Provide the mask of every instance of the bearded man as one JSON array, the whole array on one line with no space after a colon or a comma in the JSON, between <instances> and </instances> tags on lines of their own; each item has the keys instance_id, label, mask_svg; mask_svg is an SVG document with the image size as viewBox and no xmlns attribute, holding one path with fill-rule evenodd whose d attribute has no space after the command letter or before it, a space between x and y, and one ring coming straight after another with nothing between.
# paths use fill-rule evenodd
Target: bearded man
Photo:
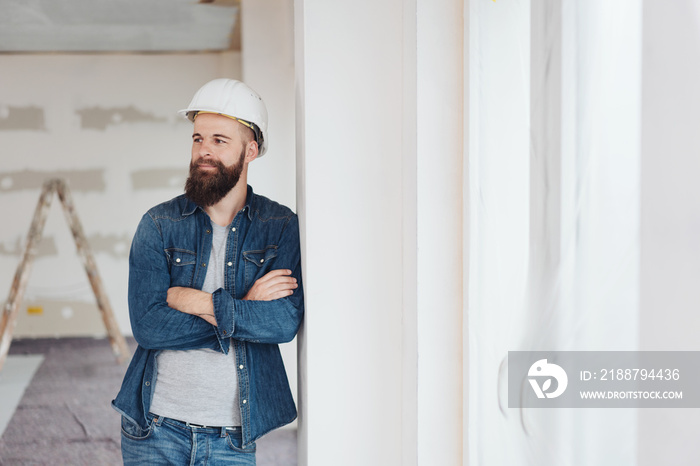
<instances>
[{"instance_id":1,"label":"bearded man","mask_svg":"<svg viewBox=\"0 0 700 466\"><path fill-rule=\"evenodd\" d=\"M215 79L198 90L188 108L179 112L194 123L191 160L184 194L150 209L142 218L132 242L129 263L129 310L133 333L138 345L113 406L121 413L123 464L200 464L255 465L255 441L269 431L295 420L296 411L278 346L295 338L303 315L298 219L290 209L253 192L247 184L248 164L265 153L268 145L267 110L260 96L244 83L228 79Z\"/></svg>"}]
</instances>

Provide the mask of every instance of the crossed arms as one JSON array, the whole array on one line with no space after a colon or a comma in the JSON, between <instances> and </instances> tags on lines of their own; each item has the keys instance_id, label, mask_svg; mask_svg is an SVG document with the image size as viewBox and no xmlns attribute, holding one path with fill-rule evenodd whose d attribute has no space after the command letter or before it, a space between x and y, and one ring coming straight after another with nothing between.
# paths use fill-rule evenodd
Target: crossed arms
<instances>
[{"instance_id":1,"label":"crossed arms","mask_svg":"<svg viewBox=\"0 0 700 466\"><path fill-rule=\"evenodd\" d=\"M213 326L217 326L213 302L212 294L204 291L183 287L170 287L167 292L167 302L168 306L180 312L200 317ZM290 296L298 286L297 281L292 275L292 271L288 269L279 269L271 271L256 281L247 293L242 299L254 301L270 301Z\"/></svg>"},{"instance_id":2,"label":"crossed arms","mask_svg":"<svg viewBox=\"0 0 700 466\"><path fill-rule=\"evenodd\" d=\"M254 282L243 298L237 299L223 287L210 294L193 288L172 286L168 261L163 252L166 247L159 227L147 213L142 219L133 241L129 261L129 310L133 334L140 346L147 349L188 349L207 348L227 353L231 339L260 343L282 343L292 340L299 327L304 309L297 218L293 217L281 232L277 250L276 268Z\"/></svg>"}]
</instances>

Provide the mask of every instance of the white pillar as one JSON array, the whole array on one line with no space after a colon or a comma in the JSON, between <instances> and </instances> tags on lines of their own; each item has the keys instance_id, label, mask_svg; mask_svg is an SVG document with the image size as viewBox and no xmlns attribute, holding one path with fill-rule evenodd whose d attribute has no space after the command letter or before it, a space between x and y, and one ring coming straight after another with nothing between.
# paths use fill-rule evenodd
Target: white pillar
<instances>
[{"instance_id":1,"label":"white pillar","mask_svg":"<svg viewBox=\"0 0 700 466\"><path fill-rule=\"evenodd\" d=\"M306 312L301 344L299 465L401 465L402 241L402 33L401 0L334 2L319 0L296 1L298 112L299 163L304 181L300 195Z\"/></svg>"},{"instance_id":2,"label":"white pillar","mask_svg":"<svg viewBox=\"0 0 700 466\"><path fill-rule=\"evenodd\" d=\"M389 0L343 3L318 0L297 0L295 14L297 85L297 143L300 186L299 195L307 314L301 339L299 465L405 465L460 464L462 460L462 271L463 39L462 0Z\"/></svg>"},{"instance_id":3,"label":"white pillar","mask_svg":"<svg viewBox=\"0 0 700 466\"><path fill-rule=\"evenodd\" d=\"M462 459L462 319L463 312L462 289L462 235L463 189L462 180L464 152L463 124L464 106L463 46L464 22L462 1L448 0L418 0L416 15L416 102L417 197L416 201L417 261L417 350L416 354L417 374L417 456L419 465L458 465Z\"/></svg>"}]
</instances>

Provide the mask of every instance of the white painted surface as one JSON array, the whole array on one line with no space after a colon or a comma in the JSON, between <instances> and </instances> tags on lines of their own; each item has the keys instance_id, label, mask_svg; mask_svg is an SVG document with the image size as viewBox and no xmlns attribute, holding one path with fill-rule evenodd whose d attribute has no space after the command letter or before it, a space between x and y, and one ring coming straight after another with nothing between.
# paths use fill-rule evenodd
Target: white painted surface
<instances>
[{"instance_id":1,"label":"white painted surface","mask_svg":"<svg viewBox=\"0 0 700 466\"><path fill-rule=\"evenodd\" d=\"M417 106L418 79L416 71L418 66L417 40L418 36L416 11L418 0L405 0L404 4L403 27L403 108L402 201L402 227L403 231L402 246L403 261L402 266L403 281L402 326L402 438L402 455L401 462L402 466L418 466L419 439L418 388L416 382L418 378L418 258L416 253L418 246L418 211L417 207L418 189L418 163L417 134L418 123Z\"/></svg>"},{"instance_id":2,"label":"white painted surface","mask_svg":"<svg viewBox=\"0 0 700 466\"><path fill-rule=\"evenodd\" d=\"M301 406L299 463L303 465L348 464L408 465L413 464L459 464L462 460L462 237L463 77L462 2L387 1L348 5L308 0L296 3L297 51L297 128L298 166L304 183L299 186L307 301L305 326L301 338Z\"/></svg>"},{"instance_id":3,"label":"white painted surface","mask_svg":"<svg viewBox=\"0 0 700 466\"><path fill-rule=\"evenodd\" d=\"M293 0L243 0L241 7L242 11L242 68L243 80L256 90L264 99L268 110L269 120L269 145L265 156L255 161L251 166L249 172L249 183L259 192L287 206L296 211L295 140L294 65Z\"/></svg>"},{"instance_id":4,"label":"white painted surface","mask_svg":"<svg viewBox=\"0 0 700 466\"><path fill-rule=\"evenodd\" d=\"M700 87L700 5L692 0L659 3L652 0L644 0L642 91L641 229L640 326L640 347L644 350L700 350L700 313L700 296L698 284L700 280L700 186L697 181L700 170L698 151L700 144ZM697 441L697 434L700 429L700 409L653 409L640 412L638 452L639 465L646 466L661 464L700 464L700 445Z\"/></svg>"},{"instance_id":5,"label":"white painted surface","mask_svg":"<svg viewBox=\"0 0 700 466\"><path fill-rule=\"evenodd\" d=\"M413 383L417 385L417 465L452 465L462 461L462 276L462 164L465 155L463 133L464 78L463 73L463 2L450 0L417 0L416 112L417 118L415 147L417 154L416 244L417 288L417 378ZM410 205L412 199L404 199Z\"/></svg>"},{"instance_id":6,"label":"white painted surface","mask_svg":"<svg viewBox=\"0 0 700 466\"><path fill-rule=\"evenodd\" d=\"M36 371L44 360L43 355L12 355L7 357L6 361L0 374L0 411L0 436L1 438L10 421L25 391L32 379Z\"/></svg>"},{"instance_id":7,"label":"white painted surface","mask_svg":"<svg viewBox=\"0 0 700 466\"><path fill-rule=\"evenodd\" d=\"M402 1L364 1L349 3L306 0L296 3L297 50L298 110L301 117L297 132L303 152L300 156L303 206L302 214L306 303L305 329L302 338L300 465L401 465L402 393L402 161Z\"/></svg>"}]
</instances>

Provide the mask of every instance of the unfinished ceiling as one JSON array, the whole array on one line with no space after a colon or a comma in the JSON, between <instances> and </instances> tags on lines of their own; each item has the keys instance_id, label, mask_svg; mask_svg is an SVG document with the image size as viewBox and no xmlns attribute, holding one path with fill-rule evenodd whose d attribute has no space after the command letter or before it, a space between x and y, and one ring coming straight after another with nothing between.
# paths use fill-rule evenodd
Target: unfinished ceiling
<instances>
[{"instance_id":1,"label":"unfinished ceiling","mask_svg":"<svg viewBox=\"0 0 700 466\"><path fill-rule=\"evenodd\" d=\"M148 52L229 50L236 47L238 30L236 26L239 8L236 0L106 0L0 0L0 52Z\"/></svg>"}]
</instances>

